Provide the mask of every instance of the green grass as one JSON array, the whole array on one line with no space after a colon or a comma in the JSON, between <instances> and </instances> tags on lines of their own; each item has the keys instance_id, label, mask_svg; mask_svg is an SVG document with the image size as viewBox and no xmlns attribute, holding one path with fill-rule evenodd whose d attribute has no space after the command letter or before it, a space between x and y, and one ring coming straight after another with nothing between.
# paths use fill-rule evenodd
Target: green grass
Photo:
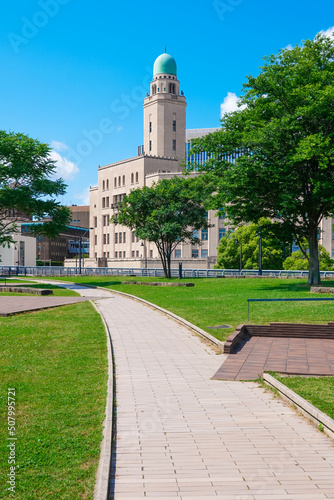
<instances>
[{"instance_id":1,"label":"green grass","mask_svg":"<svg viewBox=\"0 0 334 500\"><path fill-rule=\"evenodd\" d=\"M306 279L275 279L271 278L255 279L219 279L211 278L185 279L181 281L195 283L195 287L191 288L181 287L155 287L132 285L122 285L120 281L167 281L162 278L104 277L70 277L61 279L86 284L105 287L128 293L149 301L175 313L213 335L220 340L225 340L235 328L239 324L247 323L247 298L315 298L334 297L328 294L311 294ZM332 302L294 302L250 303L250 323L259 324L264 324L272 322L323 323L334 320L334 301ZM212 330L207 327L229 324L231 328L224 330ZM325 282L334 287L334 280Z\"/></svg>"},{"instance_id":2,"label":"green grass","mask_svg":"<svg viewBox=\"0 0 334 500\"><path fill-rule=\"evenodd\" d=\"M6 284L9 285L13 283L15 284L28 283L34 283L31 281L20 279L12 279L6 278L6 281L4 278L0 278L0 285L5 284L5 280L6 282Z\"/></svg>"},{"instance_id":3,"label":"green grass","mask_svg":"<svg viewBox=\"0 0 334 500\"><path fill-rule=\"evenodd\" d=\"M1 410L0 441L0 474L3 479L0 488L0 498L10 498L4 478L9 471L8 459L7 400L7 388L14 387L16 391L16 429L17 433L16 450L17 481L15 499L20 500L50 499L57 500L92 499L96 472L99 458L106 399L107 365L106 334L100 316L89 302L85 302L60 308L0 319L0 336L2 349L0 371L0 406Z\"/></svg>"},{"instance_id":4,"label":"green grass","mask_svg":"<svg viewBox=\"0 0 334 500\"><path fill-rule=\"evenodd\" d=\"M333 403L334 399L334 377L282 377L275 373L271 374L278 380L292 390L305 399L334 420L334 407Z\"/></svg>"}]
</instances>

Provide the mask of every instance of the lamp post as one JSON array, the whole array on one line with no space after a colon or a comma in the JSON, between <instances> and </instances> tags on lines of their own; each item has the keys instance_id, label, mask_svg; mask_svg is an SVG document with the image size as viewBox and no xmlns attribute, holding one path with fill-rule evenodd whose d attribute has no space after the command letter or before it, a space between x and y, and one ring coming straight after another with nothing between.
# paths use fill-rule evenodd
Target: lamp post
<instances>
[{"instance_id":1,"label":"lamp post","mask_svg":"<svg viewBox=\"0 0 334 500\"><path fill-rule=\"evenodd\" d=\"M146 241L145 239L143 243L143 241L141 242L141 246L144 247L144 253L145 265L145 269L147 269L147 254Z\"/></svg>"},{"instance_id":2,"label":"lamp post","mask_svg":"<svg viewBox=\"0 0 334 500\"><path fill-rule=\"evenodd\" d=\"M238 237L235 241L236 244L239 244L240 242L240 274L241 272L243 267L242 262L242 240L241 235L238 240Z\"/></svg>"},{"instance_id":3,"label":"lamp post","mask_svg":"<svg viewBox=\"0 0 334 500\"><path fill-rule=\"evenodd\" d=\"M259 239L259 272L259 276L262 276L262 229L263 228L259 227L257 232Z\"/></svg>"},{"instance_id":4,"label":"lamp post","mask_svg":"<svg viewBox=\"0 0 334 500\"><path fill-rule=\"evenodd\" d=\"M90 228L86 230L83 234L79 236L79 274L82 274L81 269L82 271L81 263L82 245L82 239L89 231L93 229L91 226ZM83 268L84 266L84 255L83 257Z\"/></svg>"}]
</instances>

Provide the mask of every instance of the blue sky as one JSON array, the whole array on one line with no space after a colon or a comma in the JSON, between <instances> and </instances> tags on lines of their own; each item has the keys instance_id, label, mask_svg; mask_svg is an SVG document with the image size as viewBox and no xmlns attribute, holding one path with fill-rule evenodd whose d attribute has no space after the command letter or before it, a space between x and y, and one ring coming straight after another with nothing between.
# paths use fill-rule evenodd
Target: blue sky
<instances>
[{"instance_id":1,"label":"blue sky","mask_svg":"<svg viewBox=\"0 0 334 500\"><path fill-rule=\"evenodd\" d=\"M3 2L1 8L0 45L2 68L0 83L1 129L24 133L54 146L54 157L58 163L58 170L68 185L67 193L62 200L64 204L87 204L88 187L97 183L97 167L137 155L137 146L143 144L143 125L142 104L151 80L154 60L164 51L164 45L177 62L179 79L187 100L187 128L219 127L221 104L229 111L235 103L235 94L240 95L246 75L257 74L263 56L278 52L281 48L301 43L303 39L314 38L317 32L329 30L334 24L334 4L332 0L256 0L187 0L167 3L129 0L124 2L73 0L18 0L14 2Z\"/></svg>"}]
</instances>

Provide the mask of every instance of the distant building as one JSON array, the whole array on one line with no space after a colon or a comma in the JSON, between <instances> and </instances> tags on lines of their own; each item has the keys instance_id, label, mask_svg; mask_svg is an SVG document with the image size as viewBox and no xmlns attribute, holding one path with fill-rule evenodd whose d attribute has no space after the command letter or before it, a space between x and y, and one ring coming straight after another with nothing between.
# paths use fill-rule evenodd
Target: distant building
<instances>
[{"instance_id":1,"label":"distant building","mask_svg":"<svg viewBox=\"0 0 334 500\"><path fill-rule=\"evenodd\" d=\"M153 79L150 85L150 92L144 100L144 145L137 148L138 156L125 160L99 167L98 172L98 185L90 188L90 225L91 230L90 245L90 265L100 265L112 267L161 267L160 258L155 244L145 241L140 241L128 228L110 223L110 218L115 212L119 203L130 190L146 185L150 186L159 180L184 175L182 163L187 155L193 138L200 137L216 130L218 128L206 129L186 130L186 99L178 81L176 63L172 56L164 53L155 60L153 71ZM185 267L194 267L211 268L216 261L218 243L227 230L223 214L217 218L214 211L209 211L208 216L214 227L200 231L201 246L181 243L175 250L173 254L174 265L181 261ZM202 164L206 160L201 154L192 159Z\"/></svg>"},{"instance_id":2,"label":"distant building","mask_svg":"<svg viewBox=\"0 0 334 500\"><path fill-rule=\"evenodd\" d=\"M35 240L35 259L41 261L47 265L51 262L63 262L67 258L71 258L79 256L79 251L80 241L81 239L82 253L89 254L89 229L82 227L67 226L65 231L61 232L57 237L51 239L42 235L38 235ZM31 222L33 223L21 223L21 231L23 235L27 235L32 234L32 226L37 223Z\"/></svg>"},{"instance_id":3,"label":"distant building","mask_svg":"<svg viewBox=\"0 0 334 500\"><path fill-rule=\"evenodd\" d=\"M72 216L71 218L70 225L74 227L90 228L89 227L89 205L83 206L85 205L72 205L67 207L71 210L71 214Z\"/></svg>"},{"instance_id":4,"label":"distant building","mask_svg":"<svg viewBox=\"0 0 334 500\"><path fill-rule=\"evenodd\" d=\"M21 223L17 221L17 232L11 234L13 238L14 242L9 245L0 246L0 266L36 266L36 238L30 234L21 234Z\"/></svg>"}]
</instances>

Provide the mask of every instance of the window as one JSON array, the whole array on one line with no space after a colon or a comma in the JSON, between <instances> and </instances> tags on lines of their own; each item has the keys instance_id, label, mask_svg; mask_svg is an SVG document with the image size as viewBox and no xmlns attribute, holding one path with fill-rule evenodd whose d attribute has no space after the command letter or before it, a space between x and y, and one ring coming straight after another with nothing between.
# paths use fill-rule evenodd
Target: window
<instances>
[{"instance_id":1,"label":"window","mask_svg":"<svg viewBox=\"0 0 334 500\"><path fill-rule=\"evenodd\" d=\"M95 235L95 245L97 245L97 235Z\"/></svg>"},{"instance_id":2,"label":"window","mask_svg":"<svg viewBox=\"0 0 334 500\"><path fill-rule=\"evenodd\" d=\"M138 172L136 172L136 183L140 182L138 181L139 177L138 176Z\"/></svg>"},{"instance_id":3,"label":"window","mask_svg":"<svg viewBox=\"0 0 334 500\"><path fill-rule=\"evenodd\" d=\"M103 252L103 257L106 258L106 252Z\"/></svg>"},{"instance_id":4,"label":"window","mask_svg":"<svg viewBox=\"0 0 334 500\"><path fill-rule=\"evenodd\" d=\"M226 233L226 229L219 229L219 242L224 236L225 238Z\"/></svg>"},{"instance_id":5,"label":"window","mask_svg":"<svg viewBox=\"0 0 334 500\"><path fill-rule=\"evenodd\" d=\"M119 235L119 243L122 243L122 232L120 232Z\"/></svg>"},{"instance_id":6,"label":"window","mask_svg":"<svg viewBox=\"0 0 334 500\"><path fill-rule=\"evenodd\" d=\"M134 175L132 172L131 177L131 184L135 183L134 182Z\"/></svg>"},{"instance_id":7,"label":"window","mask_svg":"<svg viewBox=\"0 0 334 500\"><path fill-rule=\"evenodd\" d=\"M123 243L126 243L126 232L123 232Z\"/></svg>"},{"instance_id":8,"label":"window","mask_svg":"<svg viewBox=\"0 0 334 500\"><path fill-rule=\"evenodd\" d=\"M176 120L173 120L173 132L176 132Z\"/></svg>"},{"instance_id":9,"label":"window","mask_svg":"<svg viewBox=\"0 0 334 500\"><path fill-rule=\"evenodd\" d=\"M103 196L102 201L102 208L105 208L105 199ZM76 222L75 220L74 222Z\"/></svg>"},{"instance_id":10,"label":"window","mask_svg":"<svg viewBox=\"0 0 334 500\"><path fill-rule=\"evenodd\" d=\"M115 244L119 243L118 242L118 233L115 233Z\"/></svg>"},{"instance_id":11,"label":"window","mask_svg":"<svg viewBox=\"0 0 334 500\"><path fill-rule=\"evenodd\" d=\"M198 258L199 256L199 251L196 249L192 249L192 258Z\"/></svg>"},{"instance_id":12,"label":"window","mask_svg":"<svg viewBox=\"0 0 334 500\"><path fill-rule=\"evenodd\" d=\"M115 258L118 258L118 252L116 250L115 254Z\"/></svg>"},{"instance_id":13,"label":"window","mask_svg":"<svg viewBox=\"0 0 334 500\"><path fill-rule=\"evenodd\" d=\"M152 123L150 120L149 125L149 131L151 134L152 130Z\"/></svg>"},{"instance_id":14,"label":"window","mask_svg":"<svg viewBox=\"0 0 334 500\"><path fill-rule=\"evenodd\" d=\"M117 179L115 176L114 181L114 188L118 187L117 186Z\"/></svg>"},{"instance_id":15,"label":"window","mask_svg":"<svg viewBox=\"0 0 334 500\"><path fill-rule=\"evenodd\" d=\"M103 244L106 244L106 234L103 234Z\"/></svg>"},{"instance_id":16,"label":"window","mask_svg":"<svg viewBox=\"0 0 334 500\"><path fill-rule=\"evenodd\" d=\"M205 249L201 250L201 257L203 258L207 258L208 256L208 250L203 250Z\"/></svg>"},{"instance_id":17,"label":"window","mask_svg":"<svg viewBox=\"0 0 334 500\"><path fill-rule=\"evenodd\" d=\"M150 258L153 258L153 250L150 250Z\"/></svg>"},{"instance_id":18,"label":"window","mask_svg":"<svg viewBox=\"0 0 334 500\"><path fill-rule=\"evenodd\" d=\"M136 242L135 241L135 234L132 230L132 243Z\"/></svg>"},{"instance_id":19,"label":"window","mask_svg":"<svg viewBox=\"0 0 334 500\"><path fill-rule=\"evenodd\" d=\"M206 211L205 218L208 219L208 214L209 216L208 212L209 211Z\"/></svg>"},{"instance_id":20,"label":"window","mask_svg":"<svg viewBox=\"0 0 334 500\"><path fill-rule=\"evenodd\" d=\"M137 249L136 253L136 257L139 257L139 251Z\"/></svg>"},{"instance_id":21,"label":"window","mask_svg":"<svg viewBox=\"0 0 334 500\"><path fill-rule=\"evenodd\" d=\"M94 217L94 227L97 228L97 217Z\"/></svg>"},{"instance_id":22,"label":"window","mask_svg":"<svg viewBox=\"0 0 334 500\"><path fill-rule=\"evenodd\" d=\"M119 176L118 179L118 185L120 188L121 184L121 176Z\"/></svg>"},{"instance_id":23,"label":"window","mask_svg":"<svg viewBox=\"0 0 334 500\"><path fill-rule=\"evenodd\" d=\"M219 209L219 219L225 219L226 215L223 209Z\"/></svg>"},{"instance_id":24,"label":"window","mask_svg":"<svg viewBox=\"0 0 334 500\"><path fill-rule=\"evenodd\" d=\"M80 223L80 220L78 218L77 223Z\"/></svg>"},{"instance_id":25,"label":"window","mask_svg":"<svg viewBox=\"0 0 334 500\"><path fill-rule=\"evenodd\" d=\"M132 257L135 257L135 251L132 251Z\"/></svg>"},{"instance_id":26,"label":"window","mask_svg":"<svg viewBox=\"0 0 334 500\"><path fill-rule=\"evenodd\" d=\"M173 151L176 151L176 141L177 140L173 139Z\"/></svg>"},{"instance_id":27,"label":"window","mask_svg":"<svg viewBox=\"0 0 334 500\"><path fill-rule=\"evenodd\" d=\"M107 178L106 184L106 188L108 191L109 187L109 181Z\"/></svg>"},{"instance_id":28,"label":"window","mask_svg":"<svg viewBox=\"0 0 334 500\"><path fill-rule=\"evenodd\" d=\"M126 251L123 251L123 258L126 258Z\"/></svg>"},{"instance_id":29,"label":"window","mask_svg":"<svg viewBox=\"0 0 334 500\"><path fill-rule=\"evenodd\" d=\"M181 258L181 250L179 249L177 250L175 250L175 258Z\"/></svg>"},{"instance_id":30,"label":"window","mask_svg":"<svg viewBox=\"0 0 334 500\"><path fill-rule=\"evenodd\" d=\"M125 176L124 174L122 179L123 183L123 186L125 186Z\"/></svg>"},{"instance_id":31,"label":"window","mask_svg":"<svg viewBox=\"0 0 334 500\"><path fill-rule=\"evenodd\" d=\"M105 181L103 181L102 186L103 192L105 189Z\"/></svg>"},{"instance_id":32,"label":"window","mask_svg":"<svg viewBox=\"0 0 334 500\"><path fill-rule=\"evenodd\" d=\"M111 243L110 242L110 235L108 232L107 237L107 244Z\"/></svg>"},{"instance_id":33,"label":"window","mask_svg":"<svg viewBox=\"0 0 334 500\"><path fill-rule=\"evenodd\" d=\"M150 139L149 144L149 151L152 151L152 142Z\"/></svg>"},{"instance_id":34,"label":"window","mask_svg":"<svg viewBox=\"0 0 334 500\"><path fill-rule=\"evenodd\" d=\"M109 252L107 252L107 258L109 258Z\"/></svg>"},{"instance_id":35,"label":"window","mask_svg":"<svg viewBox=\"0 0 334 500\"><path fill-rule=\"evenodd\" d=\"M193 230L193 238L199 238L199 231L197 230Z\"/></svg>"},{"instance_id":36,"label":"window","mask_svg":"<svg viewBox=\"0 0 334 500\"><path fill-rule=\"evenodd\" d=\"M201 233L201 240L203 241L207 241L208 239L208 229L204 229L206 230L202 230Z\"/></svg>"}]
</instances>

